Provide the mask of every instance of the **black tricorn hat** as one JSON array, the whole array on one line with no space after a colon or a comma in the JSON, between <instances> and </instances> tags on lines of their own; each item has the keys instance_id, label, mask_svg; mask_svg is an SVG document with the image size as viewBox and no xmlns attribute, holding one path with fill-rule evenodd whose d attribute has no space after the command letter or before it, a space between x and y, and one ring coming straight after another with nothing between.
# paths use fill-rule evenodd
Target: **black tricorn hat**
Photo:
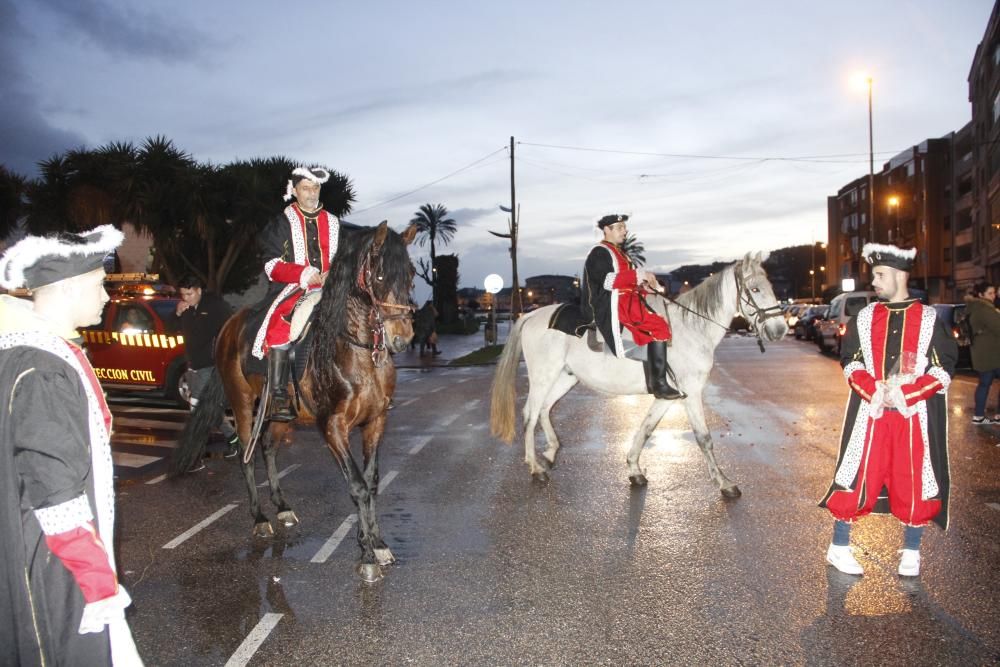
<instances>
[{"instance_id":1,"label":"black tricorn hat","mask_svg":"<svg viewBox=\"0 0 1000 667\"><path fill-rule=\"evenodd\" d=\"M608 226L616 223L628 221L629 217L628 215L620 214L609 214L611 215L606 215L600 219L597 223L598 228L603 229Z\"/></svg>"},{"instance_id":2,"label":"black tricorn hat","mask_svg":"<svg viewBox=\"0 0 1000 667\"><path fill-rule=\"evenodd\" d=\"M885 266L907 272L911 272L917 250L913 248L905 250L893 245L866 243L862 249L862 255L867 263L873 266Z\"/></svg>"},{"instance_id":3,"label":"black tricorn hat","mask_svg":"<svg viewBox=\"0 0 1000 667\"><path fill-rule=\"evenodd\" d=\"M122 233L111 225L104 225L79 234L65 232L43 236L27 236L6 250L0 258L0 287L8 289L24 288L33 289L90 272L102 267L104 258L121 244L124 238Z\"/></svg>"}]
</instances>

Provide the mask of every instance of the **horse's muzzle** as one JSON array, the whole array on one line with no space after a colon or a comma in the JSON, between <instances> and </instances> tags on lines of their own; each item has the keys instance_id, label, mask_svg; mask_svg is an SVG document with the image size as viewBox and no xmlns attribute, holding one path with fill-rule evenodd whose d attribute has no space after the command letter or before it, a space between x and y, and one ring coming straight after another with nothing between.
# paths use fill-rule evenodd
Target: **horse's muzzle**
<instances>
[{"instance_id":1,"label":"horse's muzzle","mask_svg":"<svg viewBox=\"0 0 1000 667\"><path fill-rule=\"evenodd\" d=\"M409 341L405 337L396 335L398 336L393 336L389 342L390 351L395 354L401 353L407 349Z\"/></svg>"}]
</instances>

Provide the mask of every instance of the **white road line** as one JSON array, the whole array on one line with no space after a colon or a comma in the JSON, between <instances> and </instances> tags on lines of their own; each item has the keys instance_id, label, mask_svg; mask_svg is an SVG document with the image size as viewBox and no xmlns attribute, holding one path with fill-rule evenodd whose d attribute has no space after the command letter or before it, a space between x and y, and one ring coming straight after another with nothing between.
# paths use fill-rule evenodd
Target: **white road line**
<instances>
[{"instance_id":1,"label":"white road line","mask_svg":"<svg viewBox=\"0 0 1000 667\"><path fill-rule=\"evenodd\" d=\"M168 475L164 474L148 480L145 484L149 485L158 483L166 479Z\"/></svg>"},{"instance_id":2,"label":"white road line","mask_svg":"<svg viewBox=\"0 0 1000 667\"><path fill-rule=\"evenodd\" d=\"M346 535L352 526L357 520L357 516L353 514L348 516L327 541L313 557L310 562L315 563L325 563L330 556Z\"/></svg>"},{"instance_id":3,"label":"white road line","mask_svg":"<svg viewBox=\"0 0 1000 667\"><path fill-rule=\"evenodd\" d=\"M390 470L385 476L380 479L379 484L379 492L384 491L385 489L398 474L398 471L394 470Z\"/></svg>"},{"instance_id":4,"label":"white road line","mask_svg":"<svg viewBox=\"0 0 1000 667\"><path fill-rule=\"evenodd\" d=\"M158 457L122 452L112 452L112 456L114 465L129 468L140 468L154 462L162 460L163 457Z\"/></svg>"},{"instance_id":5,"label":"white road line","mask_svg":"<svg viewBox=\"0 0 1000 667\"><path fill-rule=\"evenodd\" d=\"M266 613L226 663L226 667L242 667L248 663L261 645L266 639L283 616L282 613Z\"/></svg>"},{"instance_id":6,"label":"white road line","mask_svg":"<svg viewBox=\"0 0 1000 667\"><path fill-rule=\"evenodd\" d=\"M278 473L277 478L280 479L302 465L297 463L291 465L287 467L283 470ZM258 488L266 486L270 483L266 480L264 482L257 484Z\"/></svg>"},{"instance_id":7,"label":"white road line","mask_svg":"<svg viewBox=\"0 0 1000 667\"><path fill-rule=\"evenodd\" d=\"M113 435L110 443L120 445L130 445L152 447L177 448L179 443L175 440L156 440L154 436L141 436L134 434L127 434L123 435Z\"/></svg>"},{"instance_id":8,"label":"white road line","mask_svg":"<svg viewBox=\"0 0 1000 667\"><path fill-rule=\"evenodd\" d=\"M987 506L995 510L1000 511L1000 503L986 503Z\"/></svg>"},{"instance_id":9,"label":"white road line","mask_svg":"<svg viewBox=\"0 0 1000 667\"><path fill-rule=\"evenodd\" d=\"M438 427L445 427L451 425L460 415L460 413L456 412L451 415L438 422Z\"/></svg>"},{"instance_id":10,"label":"white road line","mask_svg":"<svg viewBox=\"0 0 1000 667\"><path fill-rule=\"evenodd\" d=\"M409 452L410 455L414 455L420 452L423 447L432 439L432 436L423 436L418 438L413 446Z\"/></svg>"},{"instance_id":11,"label":"white road line","mask_svg":"<svg viewBox=\"0 0 1000 667\"><path fill-rule=\"evenodd\" d=\"M440 386L433 389L426 393L435 393L443 390L447 387L444 386Z\"/></svg>"},{"instance_id":12,"label":"white road line","mask_svg":"<svg viewBox=\"0 0 1000 667\"><path fill-rule=\"evenodd\" d=\"M472 410L470 409L475 409L481 403L481 399L475 399L466 404L466 408Z\"/></svg>"},{"instance_id":13,"label":"white road line","mask_svg":"<svg viewBox=\"0 0 1000 667\"><path fill-rule=\"evenodd\" d=\"M453 384L460 384L466 382L472 378L469 377L464 377L454 382Z\"/></svg>"},{"instance_id":14,"label":"white road line","mask_svg":"<svg viewBox=\"0 0 1000 667\"><path fill-rule=\"evenodd\" d=\"M126 426L172 430L183 430L185 423L181 422L147 419L142 419L127 417L120 417L113 420L116 427Z\"/></svg>"},{"instance_id":15,"label":"white road line","mask_svg":"<svg viewBox=\"0 0 1000 667\"><path fill-rule=\"evenodd\" d=\"M227 505L196 525L187 531L186 531L163 546L162 549L174 549L188 539L233 509L237 507L237 504L232 503Z\"/></svg>"},{"instance_id":16,"label":"white road line","mask_svg":"<svg viewBox=\"0 0 1000 667\"><path fill-rule=\"evenodd\" d=\"M404 407L415 402L420 399L417 397L405 401L399 404L397 407Z\"/></svg>"}]
</instances>

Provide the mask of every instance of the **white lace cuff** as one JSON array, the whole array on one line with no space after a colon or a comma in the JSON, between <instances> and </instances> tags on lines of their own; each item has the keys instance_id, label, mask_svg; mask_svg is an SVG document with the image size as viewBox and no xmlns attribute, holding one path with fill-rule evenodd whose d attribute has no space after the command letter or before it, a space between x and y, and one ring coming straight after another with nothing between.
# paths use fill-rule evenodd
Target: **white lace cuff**
<instances>
[{"instance_id":1,"label":"white lace cuff","mask_svg":"<svg viewBox=\"0 0 1000 667\"><path fill-rule=\"evenodd\" d=\"M34 513L45 535L57 535L81 526L93 520L93 515L87 496L82 494L76 498L48 508L35 509Z\"/></svg>"}]
</instances>

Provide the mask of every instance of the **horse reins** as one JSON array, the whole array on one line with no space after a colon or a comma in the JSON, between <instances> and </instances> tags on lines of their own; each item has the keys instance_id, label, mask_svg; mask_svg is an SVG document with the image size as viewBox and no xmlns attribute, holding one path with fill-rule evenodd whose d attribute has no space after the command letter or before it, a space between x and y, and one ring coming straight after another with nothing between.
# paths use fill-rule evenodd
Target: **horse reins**
<instances>
[{"instance_id":1,"label":"horse reins","mask_svg":"<svg viewBox=\"0 0 1000 667\"><path fill-rule=\"evenodd\" d=\"M357 285L368 297L370 304L368 315L368 326L373 341L369 344L365 344L348 337L349 342L354 345L366 349L371 349L371 355L373 363L376 367L382 366L388 359L389 355L386 343L385 323L395 319L412 319L414 307L409 304L398 304L382 301L376 298L372 285L372 259L374 254L374 244L367 254L359 270L357 281ZM404 311L387 315L383 315L382 309Z\"/></svg>"}]
</instances>

